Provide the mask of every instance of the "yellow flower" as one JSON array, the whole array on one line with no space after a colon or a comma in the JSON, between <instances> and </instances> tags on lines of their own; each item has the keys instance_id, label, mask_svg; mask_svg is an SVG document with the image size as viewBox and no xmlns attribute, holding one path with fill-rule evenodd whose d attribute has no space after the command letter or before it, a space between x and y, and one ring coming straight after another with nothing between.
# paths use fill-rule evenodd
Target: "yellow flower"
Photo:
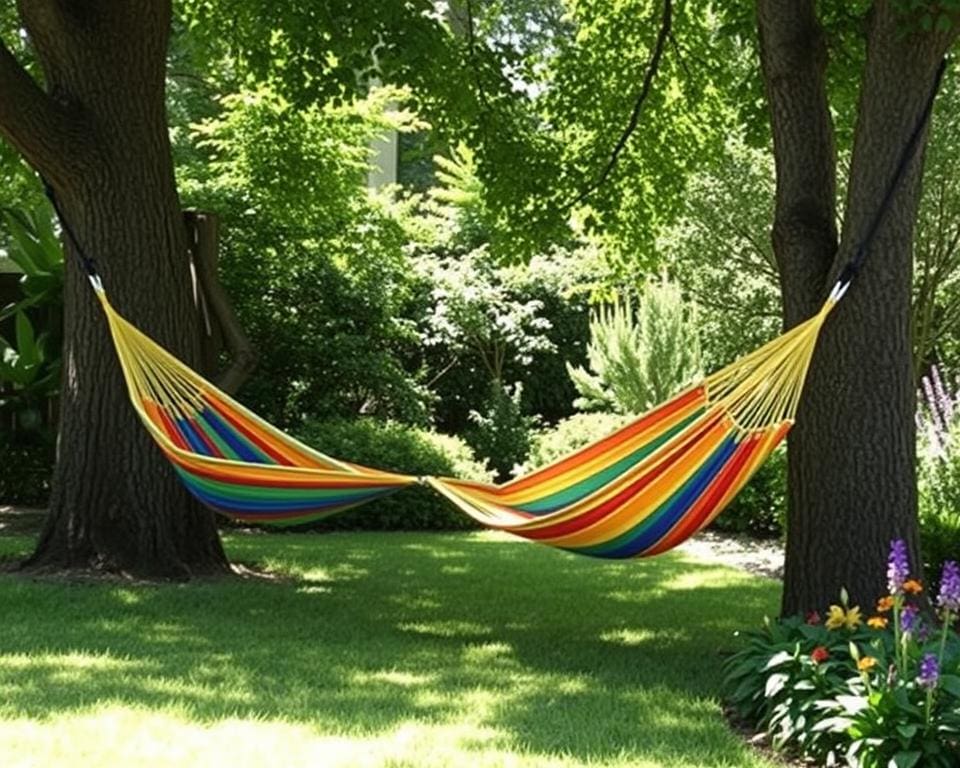
<instances>
[{"instance_id":1,"label":"yellow flower","mask_svg":"<svg viewBox=\"0 0 960 768\"><path fill-rule=\"evenodd\" d=\"M884 617L875 616L870 618L869 618L867 622L868 626L874 629L885 629L888 625L888 619Z\"/></svg>"},{"instance_id":2,"label":"yellow flower","mask_svg":"<svg viewBox=\"0 0 960 768\"><path fill-rule=\"evenodd\" d=\"M877 664L877 658L869 656L864 656L858 660L857 665L858 670L862 672L866 672L874 668Z\"/></svg>"},{"instance_id":3,"label":"yellow flower","mask_svg":"<svg viewBox=\"0 0 960 768\"><path fill-rule=\"evenodd\" d=\"M894 606L894 598L890 595L880 598L877 604L877 611L880 613L884 613L890 611Z\"/></svg>"},{"instance_id":4,"label":"yellow flower","mask_svg":"<svg viewBox=\"0 0 960 768\"><path fill-rule=\"evenodd\" d=\"M923 590L922 584L917 579L909 579L903 583L903 589L905 593L918 594L922 592Z\"/></svg>"},{"instance_id":5,"label":"yellow flower","mask_svg":"<svg viewBox=\"0 0 960 768\"><path fill-rule=\"evenodd\" d=\"M859 607L855 606L849 609L834 604L830 606L825 625L830 631L844 627L848 629L855 629L861 624L861 612Z\"/></svg>"}]
</instances>

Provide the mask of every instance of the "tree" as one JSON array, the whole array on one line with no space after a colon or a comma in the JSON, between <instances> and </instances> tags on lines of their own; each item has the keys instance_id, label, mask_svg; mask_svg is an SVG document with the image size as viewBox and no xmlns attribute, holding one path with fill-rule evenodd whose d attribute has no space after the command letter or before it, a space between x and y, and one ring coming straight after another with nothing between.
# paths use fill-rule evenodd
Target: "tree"
<instances>
[{"instance_id":1,"label":"tree","mask_svg":"<svg viewBox=\"0 0 960 768\"><path fill-rule=\"evenodd\" d=\"M864 266L822 333L790 440L788 530L783 612L789 614L828 604L845 585L853 600L868 606L882 590L883 563L891 538L905 538L917 563L914 393L910 327L912 242L919 201L922 160L922 145L910 160L882 220ZM773 244L780 271L786 326L792 326L816 312L841 270L861 244L893 178L904 149L925 108L941 60L957 36L957 20L947 15L935 18L907 17L893 0L876 0L865 17L866 47L843 220L839 236L836 227L837 154L826 84L827 48L823 29L812 0L757 0L761 61L772 126L777 179Z\"/></svg>"},{"instance_id":2,"label":"tree","mask_svg":"<svg viewBox=\"0 0 960 768\"><path fill-rule=\"evenodd\" d=\"M174 182L164 103L165 61L172 14L169 0L129 3L118 0L22 0L18 15L42 70L46 88L41 88L7 47L0 44L0 133L50 182L83 249L95 258L114 305L137 325L191 365L199 360L199 332L191 297L186 235ZM29 565L37 567L91 567L167 577L223 571L227 566L212 514L191 500L127 403L126 390L103 316L78 264L75 244L67 237L68 263L65 292L65 343L59 454L47 523Z\"/></svg>"}]
</instances>

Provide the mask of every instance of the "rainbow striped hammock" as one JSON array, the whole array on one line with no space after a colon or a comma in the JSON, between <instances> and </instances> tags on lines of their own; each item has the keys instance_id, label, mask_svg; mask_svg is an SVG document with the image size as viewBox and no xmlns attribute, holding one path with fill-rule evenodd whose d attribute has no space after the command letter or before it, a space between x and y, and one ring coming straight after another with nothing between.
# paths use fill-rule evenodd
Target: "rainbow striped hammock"
<instances>
[{"instance_id":1,"label":"rainbow striped hammock","mask_svg":"<svg viewBox=\"0 0 960 768\"><path fill-rule=\"evenodd\" d=\"M427 483L484 526L582 554L608 558L648 556L668 550L704 528L729 502L790 430L819 330L848 284L838 283L818 314L604 438L555 463L499 486L446 478L417 478L344 462L317 452L278 430L215 387L129 323L111 305L97 276L90 277L108 320L131 399L140 419L193 495L215 511L239 521L290 526L314 521L420 482Z\"/></svg>"}]
</instances>

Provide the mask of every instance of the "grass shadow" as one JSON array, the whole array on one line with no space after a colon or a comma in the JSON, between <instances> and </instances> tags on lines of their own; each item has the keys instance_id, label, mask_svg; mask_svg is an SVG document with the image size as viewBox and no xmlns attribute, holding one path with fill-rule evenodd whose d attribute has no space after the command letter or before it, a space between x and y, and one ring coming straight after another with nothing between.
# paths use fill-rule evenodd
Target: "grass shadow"
<instances>
[{"instance_id":1,"label":"grass shadow","mask_svg":"<svg viewBox=\"0 0 960 768\"><path fill-rule=\"evenodd\" d=\"M647 561L603 562L483 534L337 534L227 537L231 557L284 571L291 580L149 586L50 584L0 576L0 717L44 721L107 704L175 713L194 722L213 723L228 717L301 723L315 733L374 739L411 723L455 730L461 756L493 751L585 763L672 765L762 765L724 725L716 700L722 651L734 648L736 628L753 625L776 608L778 584L670 555Z\"/></svg>"}]
</instances>

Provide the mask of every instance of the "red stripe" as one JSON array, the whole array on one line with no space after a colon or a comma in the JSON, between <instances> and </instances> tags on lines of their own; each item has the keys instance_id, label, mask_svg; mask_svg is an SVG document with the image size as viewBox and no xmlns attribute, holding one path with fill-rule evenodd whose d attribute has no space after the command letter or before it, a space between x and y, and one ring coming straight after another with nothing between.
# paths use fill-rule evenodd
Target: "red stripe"
<instances>
[{"instance_id":1,"label":"red stripe","mask_svg":"<svg viewBox=\"0 0 960 768\"><path fill-rule=\"evenodd\" d=\"M163 428L167 435L176 446L182 450L189 451L193 451L189 445L163 408L158 408L158 413L162 422Z\"/></svg>"}]
</instances>

